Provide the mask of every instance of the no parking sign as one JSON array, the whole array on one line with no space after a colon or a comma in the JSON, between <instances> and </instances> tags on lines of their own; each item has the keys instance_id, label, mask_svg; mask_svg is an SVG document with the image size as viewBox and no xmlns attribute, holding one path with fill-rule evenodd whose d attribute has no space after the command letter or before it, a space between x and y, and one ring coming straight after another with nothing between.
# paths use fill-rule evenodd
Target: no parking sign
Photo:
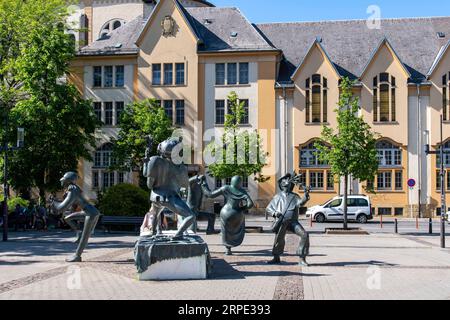
<instances>
[{"instance_id":1,"label":"no parking sign","mask_svg":"<svg viewBox=\"0 0 450 320\"><path fill-rule=\"evenodd\" d=\"M408 183L409 188L413 189L416 185L416 180L414 179L409 179L407 185Z\"/></svg>"}]
</instances>

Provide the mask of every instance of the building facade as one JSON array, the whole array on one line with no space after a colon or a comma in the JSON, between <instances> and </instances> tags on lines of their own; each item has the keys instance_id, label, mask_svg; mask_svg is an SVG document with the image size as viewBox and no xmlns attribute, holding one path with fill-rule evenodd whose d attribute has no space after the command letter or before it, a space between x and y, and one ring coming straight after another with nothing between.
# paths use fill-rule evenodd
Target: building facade
<instances>
[{"instance_id":1,"label":"building facade","mask_svg":"<svg viewBox=\"0 0 450 320\"><path fill-rule=\"evenodd\" d=\"M339 97L339 82L345 76L355 81L354 92L360 102L362 116L378 135L379 172L372 183L376 192L371 197L376 214L404 216L431 216L439 214L439 160L434 156L427 156L423 150L426 143L437 149L440 143L439 118L444 115L444 147L450 149L450 111L449 107L450 81L450 18L393 19L381 21L381 29L369 28L364 20L303 23L251 24L237 8L219 8L206 1L161 0L157 1L106 0L102 1L85 1L75 14L73 20L89 27L87 32L77 34L77 39L86 40L73 64L71 78L87 99L93 100L93 107L105 126L99 132L99 147L93 151L94 163L81 162L80 169L85 190L91 190L90 196L94 199L97 190L122 182L136 182L136 173L109 172L107 168L110 160L110 138L116 136L120 126L118 122L121 111L127 103L148 98L159 100L176 127L182 128L196 141L191 163L192 172L204 172L203 148L209 139L203 139L202 133L221 132L227 109L227 95L234 90L245 104L246 114L243 129L260 130L270 162L265 174L271 178L268 182L259 184L250 177L246 186L261 210L276 191L276 179L285 173L295 171L303 173L304 182L313 188L311 204L319 204L343 192L341 182L330 174L329 167L317 159L314 144L320 137L323 126L337 127L335 110ZM353 180L349 191L354 194L365 193L366 184ZM409 178L417 181L416 187L411 189L406 185ZM219 186L225 182L209 178L210 185ZM446 177L446 186L450 191L450 173ZM450 167L450 155L446 160L446 167Z\"/></svg>"}]
</instances>

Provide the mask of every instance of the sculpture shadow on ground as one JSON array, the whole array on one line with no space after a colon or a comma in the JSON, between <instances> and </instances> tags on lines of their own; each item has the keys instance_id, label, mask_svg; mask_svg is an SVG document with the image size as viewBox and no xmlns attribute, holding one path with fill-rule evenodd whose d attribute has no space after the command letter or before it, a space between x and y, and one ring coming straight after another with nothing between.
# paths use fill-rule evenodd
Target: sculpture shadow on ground
<instances>
[{"instance_id":1,"label":"sculpture shadow on ground","mask_svg":"<svg viewBox=\"0 0 450 320\"><path fill-rule=\"evenodd\" d=\"M30 263L49 262L45 257L64 256L72 253L77 246L73 241L74 237L69 235L62 240L55 241L54 234L51 238L50 235L47 239L41 238L38 240L26 239L14 240L7 243L3 250L6 253L0 253L0 265L6 265L16 263L17 265ZM132 246L126 241L103 241L95 243L90 243L87 250L104 249L121 249L130 248L132 251ZM25 258L28 257L41 257L44 259L39 259L27 261L23 260L19 262L13 262L1 261L6 258ZM102 237L93 236L92 239L101 239Z\"/></svg>"},{"instance_id":2,"label":"sculpture shadow on ground","mask_svg":"<svg viewBox=\"0 0 450 320\"><path fill-rule=\"evenodd\" d=\"M245 279L249 277L279 277L294 276L317 277L329 276L325 274L307 273L306 270L302 270L298 267L298 272L294 271L280 270L262 270L261 267L271 268L275 267L266 264L265 261L243 262L237 262L229 263L222 259L212 259L213 263L213 268L210 280L234 280ZM261 269L256 271L242 270L236 270L233 266L239 267L240 266L252 266ZM276 267L280 268L296 266L297 263L284 262Z\"/></svg>"},{"instance_id":3,"label":"sculpture shadow on ground","mask_svg":"<svg viewBox=\"0 0 450 320\"><path fill-rule=\"evenodd\" d=\"M432 234L430 234L426 232L409 232L403 233L402 231L401 235L406 236L420 237L433 238L439 238L440 236L439 229L438 229ZM446 233L446 237L450 237L450 233Z\"/></svg>"},{"instance_id":4,"label":"sculpture shadow on ground","mask_svg":"<svg viewBox=\"0 0 450 320\"><path fill-rule=\"evenodd\" d=\"M370 260L371 261L362 261L342 262L336 262L324 263L310 264L310 267L348 267L367 266L390 267L392 267L399 266L396 264L386 263L386 262Z\"/></svg>"}]
</instances>

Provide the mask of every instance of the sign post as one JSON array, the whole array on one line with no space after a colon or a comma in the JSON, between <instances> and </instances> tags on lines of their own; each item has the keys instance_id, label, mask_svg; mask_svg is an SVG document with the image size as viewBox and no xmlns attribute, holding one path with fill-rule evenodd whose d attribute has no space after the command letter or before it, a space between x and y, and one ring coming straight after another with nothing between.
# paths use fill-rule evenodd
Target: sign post
<instances>
[{"instance_id":1,"label":"sign post","mask_svg":"<svg viewBox=\"0 0 450 320\"><path fill-rule=\"evenodd\" d=\"M407 183L410 190L411 191L413 190L416 185L416 180L414 179L408 179L408 182ZM413 210L413 206L411 202L410 207L410 212L411 218L414 218Z\"/></svg>"},{"instance_id":2,"label":"sign post","mask_svg":"<svg viewBox=\"0 0 450 320\"><path fill-rule=\"evenodd\" d=\"M446 248L445 229L445 224L447 220L446 198L445 175L445 167L446 163L445 162L444 155L449 153L444 151L443 140L443 117L441 114L440 124L441 144L440 142L439 150L433 151L430 150L430 145L425 145L426 149L425 151L427 155L434 154L439 156L440 166L440 176L441 198L441 230L440 234L441 244L441 248Z\"/></svg>"}]
</instances>

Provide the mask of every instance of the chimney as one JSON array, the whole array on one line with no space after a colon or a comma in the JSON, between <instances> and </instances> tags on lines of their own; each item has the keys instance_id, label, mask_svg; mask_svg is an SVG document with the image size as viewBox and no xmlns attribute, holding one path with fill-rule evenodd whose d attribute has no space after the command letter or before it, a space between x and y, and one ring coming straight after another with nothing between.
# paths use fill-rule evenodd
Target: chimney
<instances>
[{"instance_id":1,"label":"chimney","mask_svg":"<svg viewBox=\"0 0 450 320\"><path fill-rule=\"evenodd\" d=\"M156 0L143 0L143 16L144 20L148 19L153 11L154 8L157 2Z\"/></svg>"}]
</instances>

